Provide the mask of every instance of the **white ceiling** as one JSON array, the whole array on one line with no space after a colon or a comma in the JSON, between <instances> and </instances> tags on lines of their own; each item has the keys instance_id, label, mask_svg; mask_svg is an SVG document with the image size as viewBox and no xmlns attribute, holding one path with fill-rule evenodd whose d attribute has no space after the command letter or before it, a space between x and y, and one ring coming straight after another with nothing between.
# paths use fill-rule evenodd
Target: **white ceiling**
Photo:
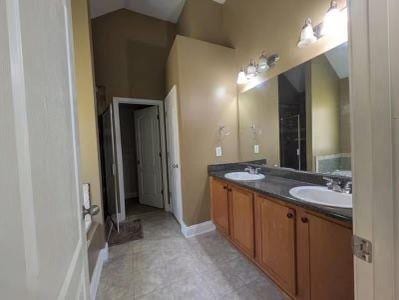
<instances>
[{"instance_id":1,"label":"white ceiling","mask_svg":"<svg viewBox=\"0 0 399 300\"><path fill-rule=\"evenodd\" d=\"M90 0L91 4L91 18L94 18L122 8L128 9L139 13L159 19L175 23L177 22L182 10L186 0ZM213 0L219 3L224 4L226 0Z\"/></svg>"}]
</instances>

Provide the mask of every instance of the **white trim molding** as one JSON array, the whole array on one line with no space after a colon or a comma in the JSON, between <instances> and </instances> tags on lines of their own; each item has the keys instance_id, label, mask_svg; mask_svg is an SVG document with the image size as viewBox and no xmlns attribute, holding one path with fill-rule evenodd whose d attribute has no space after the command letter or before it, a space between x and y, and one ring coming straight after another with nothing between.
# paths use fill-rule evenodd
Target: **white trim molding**
<instances>
[{"instance_id":1,"label":"white trim molding","mask_svg":"<svg viewBox=\"0 0 399 300\"><path fill-rule=\"evenodd\" d=\"M119 191L119 203L120 205L119 220L123 221L126 219L125 198L123 166L123 160L121 138L119 108L119 104L137 104L151 106L158 106L160 118L160 129L162 161L162 178L164 209L166 211L170 211L169 202L169 197L167 177L167 169L166 146L165 125L164 108L164 104L163 100L140 99L136 98L129 98L113 97L113 101L112 104L114 112L114 117L116 152L117 173L119 185L118 187Z\"/></svg>"},{"instance_id":2,"label":"white trim molding","mask_svg":"<svg viewBox=\"0 0 399 300\"><path fill-rule=\"evenodd\" d=\"M209 232L214 231L216 228L212 221L208 221L201 223L190 226L185 225L182 221L181 227L181 231L183 235L187 238L193 237L199 235Z\"/></svg>"},{"instance_id":3,"label":"white trim molding","mask_svg":"<svg viewBox=\"0 0 399 300\"><path fill-rule=\"evenodd\" d=\"M109 253L108 250L108 243L106 243L104 248L100 250L95 267L93 271L93 272L90 284L90 298L91 300L95 300L96 298L97 293L100 281L100 279L104 263L108 260Z\"/></svg>"}]
</instances>

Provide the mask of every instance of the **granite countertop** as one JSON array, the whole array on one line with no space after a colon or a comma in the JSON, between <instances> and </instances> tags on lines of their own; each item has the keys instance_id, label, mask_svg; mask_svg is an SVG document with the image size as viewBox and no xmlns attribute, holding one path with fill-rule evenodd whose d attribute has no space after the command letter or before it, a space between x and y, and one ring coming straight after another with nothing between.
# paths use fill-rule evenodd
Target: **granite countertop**
<instances>
[{"instance_id":1,"label":"granite countertop","mask_svg":"<svg viewBox=\"0 0 399 300\"><path fill-rule=\"evenodd\" d=\"M309 182L301 181L282 177L273 175L267 172L260 172L265 175L265 179L254 181L238 181L230 180L224 177L225 174L233 171L237 171L238 167L236 167L223 170L217 169L213 170L209 169L209 175L248 189L252 190L260 194L271 196L291 204L305 208L305 209L319 213L338 220L350 223L352 222L352 209L344 208L336 208L307 202L296 198L290 195L289 190L292 188L300 186L315 186L316 184Z\"/></svg>"}]
</instances>

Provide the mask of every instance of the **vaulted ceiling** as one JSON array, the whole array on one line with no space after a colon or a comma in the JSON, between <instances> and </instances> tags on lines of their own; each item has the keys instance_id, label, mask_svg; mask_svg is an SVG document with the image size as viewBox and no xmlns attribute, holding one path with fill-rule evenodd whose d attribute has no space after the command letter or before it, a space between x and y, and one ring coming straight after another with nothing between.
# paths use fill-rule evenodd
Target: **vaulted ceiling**
<instances>
[{"instance_id":1,"label":"vaulted ceiling","mask_svg":"<svg viewBox=\"0 0 399 300\"><path fill-rule=\"evenodd\" d=\"M94 18L122 8L128 9L132 11L159 19L175 23L177 22L182 10L186 0L90 0L91 10L91 18ZM222 4L227 0L212 0Z\"/></svg>"}]
</instances>

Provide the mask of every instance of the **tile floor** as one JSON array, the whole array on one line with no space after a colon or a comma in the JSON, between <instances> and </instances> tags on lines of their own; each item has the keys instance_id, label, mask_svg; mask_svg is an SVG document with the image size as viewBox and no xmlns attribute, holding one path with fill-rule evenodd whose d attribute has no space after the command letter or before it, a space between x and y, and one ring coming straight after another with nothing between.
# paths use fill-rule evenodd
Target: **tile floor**
<instances>
[{"instance_id":1,"label":"tile floor","mask_svg":"<svg viewBox=\"0 0 399 300\"><path fill-rule=\"evenodd\" d=\"M178 224L170 214L163 212L156 212L141 216L143 227L144 239L139 240L110 248L108 261L104 267L97 296L97 300L142 299L182 299L186 300L197 299L243 299L248 300L255 299L278 300L289 299L264 275L234 248L216 231L188 239L184 238L180 232Z\"/></svg>"}]
</instances>

